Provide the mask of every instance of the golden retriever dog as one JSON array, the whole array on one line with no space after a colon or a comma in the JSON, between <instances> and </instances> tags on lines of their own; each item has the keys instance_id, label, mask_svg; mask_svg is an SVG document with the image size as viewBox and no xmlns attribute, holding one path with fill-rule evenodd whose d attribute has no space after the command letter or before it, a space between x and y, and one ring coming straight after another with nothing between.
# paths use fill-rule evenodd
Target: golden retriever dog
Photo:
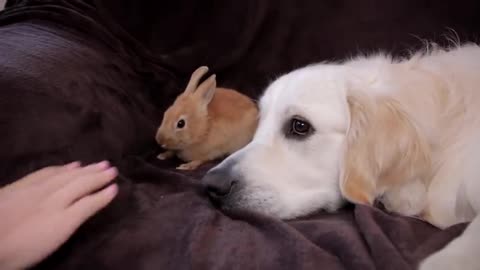
<instances>
[{"instance_id":1,"label":"golden retriever dog","mask_svg":"<svg viewBox=\"0 0 480 270\"><path fill-rule=\"evenodd\" d=\"M378 199L389 211L422 219L442 229L457 223L473 221L462 235L419 264L419 269L480 269L480 220L476 217L480 210L480 164L480 47L475 44L464 44L447 48L431 48L398 60L383 54L357 57L340 63L321 63L305 67L279 77L266 90L260 101L260 122L254 138L249 144L226 159L207 173L202 181L210 197L225 209L247 209L284 219L292 219L320 210L335 211L345 202L370 205Z\"/></svg>"}]
</instances>

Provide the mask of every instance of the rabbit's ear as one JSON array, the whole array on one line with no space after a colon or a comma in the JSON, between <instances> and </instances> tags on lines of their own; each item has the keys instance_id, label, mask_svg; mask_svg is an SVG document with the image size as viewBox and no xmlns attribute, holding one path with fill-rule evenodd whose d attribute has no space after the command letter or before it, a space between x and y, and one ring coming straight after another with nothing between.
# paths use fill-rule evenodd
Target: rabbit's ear
<instances>
[{"instance_id":1,"label":"rabbit's ear","mask_svg":"<svg viewBox=\"0 0 480 270\"><path fill-rule=\"evenodd\" d=\"M185 93L193 93L197 88L199 82L202 77L209 71L208 67L204 66L200 66L202 67L197 68L192 74L189 82L184 92Z\"/></svg>"},{"instance_id":2,"label":"rabbit's ear","mask_svg":"<svg viewBox=\"0 0 480 270\"><path fill-rule=\"evenodd\" d=\"M197 89L194 94L196 96L200 99L200 103L205 104L203 105L208 105L211 101L212 100L216 90L216 75L211 75L208 79L203 82Z\"/></svg>"}]
</instances>

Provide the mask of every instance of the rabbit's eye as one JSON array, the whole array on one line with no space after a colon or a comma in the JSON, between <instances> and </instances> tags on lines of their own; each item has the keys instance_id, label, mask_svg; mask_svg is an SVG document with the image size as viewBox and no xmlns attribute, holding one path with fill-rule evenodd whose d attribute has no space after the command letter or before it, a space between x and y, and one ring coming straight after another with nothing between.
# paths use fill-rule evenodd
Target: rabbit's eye
<instances>
[{"instance_id":1,"label":"rabbit's eye","mask_svg":"<svg viewBox=\"0 0 480 270\"><path fill-rule=\"evenodd\" d=\"M177 124L177 128L182 129L185 125L185 121L182 119L178 121Z\"/></svg>"}]
</instances>

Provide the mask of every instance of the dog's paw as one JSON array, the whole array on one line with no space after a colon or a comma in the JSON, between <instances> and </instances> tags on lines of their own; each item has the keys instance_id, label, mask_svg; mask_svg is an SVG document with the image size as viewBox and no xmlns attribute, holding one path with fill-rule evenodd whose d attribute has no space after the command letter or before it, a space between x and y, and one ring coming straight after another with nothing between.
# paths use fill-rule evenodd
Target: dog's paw
<instances>
[{"instance_id":1,"label":"dog's paw","mask_svg":"<svg viewBox=\"0 0 480 270\"><path fill-rule=\"evenodd\" d=\"M471 260L471 258L467 258L469 255L465 256L465 253L449 252L452 250L442 250L428 257L420 263L418 270L451 270L455 269L468 270L480 270L480 264L476 262Z\"/></svg>"},{"instance_id":2,"label":"dog's paw","mask_svg":"<svg viewBox=\"0 0 480 270\"><path fill-rule=\"evenodd\" d=\"M430 257L429 257L423 261L421 263L418 269L419 270L441 270L446 269L444 270L450 269L454 269L450 263L449 261L445 261L442 257L432 256Z\"/></svg>"}]
</instances>

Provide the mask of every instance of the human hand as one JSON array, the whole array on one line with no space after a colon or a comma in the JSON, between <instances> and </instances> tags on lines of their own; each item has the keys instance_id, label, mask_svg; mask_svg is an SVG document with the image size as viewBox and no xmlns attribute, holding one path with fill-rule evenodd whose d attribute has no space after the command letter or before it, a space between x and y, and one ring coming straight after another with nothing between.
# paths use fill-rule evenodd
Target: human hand
<instances>
[{"instance_id":1,"label":"human hand","mask_svg":"<svg viewBox=\"0 0 480 270\"><path fill-rule=\"evenodd\" d=\"M112 184L98 191L98 190L111 182L118 174L116 169L110 166L107 161L98 163L83 167L77 162L62 166L48 167L32 173L0 190L0 269L20 269L29 267L39 262L57 249L89 218L111 202L118 192L117 184Z\"/></svg>"}]
</instances>

